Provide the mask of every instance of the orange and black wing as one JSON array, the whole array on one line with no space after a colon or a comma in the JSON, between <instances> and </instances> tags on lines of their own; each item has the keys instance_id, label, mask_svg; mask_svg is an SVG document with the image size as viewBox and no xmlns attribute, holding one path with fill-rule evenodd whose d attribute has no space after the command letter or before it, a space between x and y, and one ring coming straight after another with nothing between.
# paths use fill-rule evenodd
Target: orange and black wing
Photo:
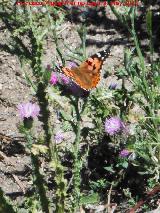
<instances>
[{"instance_id":1,"label":"orange and black wing","mask_svg":"<svg viewBox=\"0 0 160 213\"><path fill-rule=\"evenodd\" d=\"M110 47L109 49L99 52L98 53L93 55L84 62L81 63L80 66L76 67L77 68L70 69L66 67L62 68L62 70L66 76L71 77L74 81L76 83L82 88L86 90L90 90L96 87L100 80L100 74L102 66L104 62L108 56L110 52Z\"/></svg>"}]
</instances>

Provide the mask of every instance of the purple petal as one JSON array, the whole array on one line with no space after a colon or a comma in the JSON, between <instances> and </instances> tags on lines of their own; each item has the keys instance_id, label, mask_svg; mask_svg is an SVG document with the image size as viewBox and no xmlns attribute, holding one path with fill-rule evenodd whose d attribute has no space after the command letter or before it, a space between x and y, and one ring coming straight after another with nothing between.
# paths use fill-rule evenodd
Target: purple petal
<instances>
[{"instance_id":1,"label":"purple petal","mask_svg":"<svg viewBox=\"0 0 160 213\"><path fill-rule=\"evenodd\" d=\"M116 117L112 117L108 119L106 119L105 124L105 132L109 134L110 135L114 135L118 133L124 129L125 127L124 123L122 122L120 118Z\"/></svg>"},{"instance_id":2,"label":"purple petal","mask_svg":"<svg viewBox=\"0 0 160 213\"><path fill-rule=\"evenodd\" d=\"M57 77L56 73L52 72L50 80L50 84L55 85L56 85L58 81L58 77Z\"/></svg>"},{"instance_id":3,"label":"purple petal","mask_svg":"<svg viewBox=\"0 0 160 213\"><path fill-rule=\"evenodd\" d=\"M121 152L119 154L120 157L127 157L129 154L131 152L126 149L125 149L121 150Z\"/></svg>"},{"instance_id":4,"label":"purple petal","mask_svg":"<svg viewBox=\"0 0 160 213\"><path fill-rule=\"evenodd\" d=\"M37 104L33 104L29 102L27 103L23 103L18 105L19 114L21 118L21 119L28 118L32 117L33 118L38 116L40 111L40 109L38 105Z\"/></svg>"}]
</instances>

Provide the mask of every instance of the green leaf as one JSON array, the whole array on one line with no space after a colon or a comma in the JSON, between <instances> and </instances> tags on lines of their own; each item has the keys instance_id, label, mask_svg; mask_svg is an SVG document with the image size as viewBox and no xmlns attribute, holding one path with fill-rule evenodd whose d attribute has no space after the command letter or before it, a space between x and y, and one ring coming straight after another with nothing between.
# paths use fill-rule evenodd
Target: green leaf
<instances>
[{"instance_id":1,"label":"green leaf","mask_svg":"<svg viewBox=\"0 0 160 213\"><path fill-rule=\"evenodd\" d=\"M99 197L98 193L92 193L94 194L86 195L81 197L80 204L83 205L97 203L100 201L100 197Z\"/></svg>"},{"instance_id":2,"label":"green leaf","mask_svg":"<svg viewBox=\"0 0 160 213\"><path fill-rule=\"evenodd\" d=\"M66 113L65 111L61 110L60 113L62 117L65 121L69 121L73 120L73 117Z\"/></svg>"},{"instance_id":3,"label":"green leaf","mask_svg":"<svg viewBox=\"0 0 160 213\"><path fill-rule=\"evenodd\" d=\"M125 168L129 167L128 166L128 161L127 163L126 161L122 163L122 166Z\"/></svg>"},{"instance_id":4,"label":"green leaf","mask_svg":"<svg viewBox=\"0 0 160 213\"><path fill-rule=\"evenodd\" d=\"M147 12L146 19L147 31L150 36L152 35L152 11L150 10Z\"/></svg>"},{"instance_id":5,"label":"green leaf","mask_svg":"<svg viewBox=\"0 0 160 213\"><path fill-rule=\"evenodd\" d=\"M115 172L112 167L104 167L104 169L112 173L116 173Z\"/></svg>"},{"instance_id":6,"label":"green leaf","mask_svg":"<svg viewBox=\"0 0 160 213\"><path fill-rule=\"evenodd\" d=\"M47 90L46 90L48 94L48 96L51 101L55 101L56 103L60 105L60 107L65 108L65 99L61 97L63 96L60 96L60 95L57 91L56 92L54 88L50 87L49 86Z\"/></svg>"},{"instance_id":7,"label":"green leaf","mask_svg":"<svg viewBox=\"0 0 160 213\"><path fill-rule=\"evenodd\" d=\"M37 154L43 153L43 154L47 153L48 149L48 147L44 145L41 145L33 144L31 151L34 155L39 155Z\"/></svg>"}]
</instances>

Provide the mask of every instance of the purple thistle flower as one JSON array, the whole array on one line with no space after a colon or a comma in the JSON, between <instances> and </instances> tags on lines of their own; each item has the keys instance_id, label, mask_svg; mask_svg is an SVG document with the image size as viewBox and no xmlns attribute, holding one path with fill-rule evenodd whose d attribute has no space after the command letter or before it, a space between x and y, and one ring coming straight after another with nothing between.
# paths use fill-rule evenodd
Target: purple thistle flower
<instances>
[{"instance_id":1,"label":"purple thistle flower","mask_svg":"<svg viewBox=\"0 0 160 213\"><path fill-rule=\"evenodd\" d=\"M64 138L63 134L59 132L57 132L54 138L56 143L58 144L62 142Z\"/></svg>"},{"instance_id":2,"label":"purple thistle flower","mask_svg":"<svg viewBox=\"0 0 160 213\"><path fill-rule=\"evenodd\" d=\"M38 116L40 111L40 109L38 105L36 104L34 104L30 102L26 103L23 103L18 105L19 114L22 119L29 118L34 118Z\"/></svg>"},{"instance_id":3,"label":"purple thistle flower","mask_svg":"<svg viewBox=\"0 0 160 213\"><path fill-rule=\"evenodd\" d=\"M111 90L115 90L117 86L117 83L112 82L109 86L108 88Z\"/></svg>"},{"instance_id":4,"label":"purple thistle flower","mask_svg":"<svg viewBox=\"0 0 160 213\"><path fill-rule=\"evenodd\" d=\"M60 79L62 83L66 85L70 83L71 81L68 77L63 74L60 74Z\"/></svg>"},{"instance_id":5,"label":"purple thistle flower","mask_svg":"<svg viewBox=\"0 0 160 213\"><path fill-rule=\"evenodd\" d=\"M108 119L106 119L105 124L105 132L109 134L110 135L114 135L118 133L124 129L125 127L124 123L123 123L119 117L112 117Z\"/></svg>"},{"instance_id":6,"label":"purple thistle flower","mask_svg":"<svg viewBox=\"0 0 160 213\"><path fill-rule=\"evenodd\" d=\"M50 84L54 85L57 84L58 80L58 79L57 75L53 72L52 72L50 80Z\"/></svg>"},{"instance_id":7,"label":"purple thistle flower","mask_svg":"<svg viewBox=\"0 0 160 213\"><path fill-rule=\"evenodd\" d=\"M120 151L119 156L123 158L127 157L130 153L131 152L126 149L124 149Z\"/></svg>"}]
</instances>

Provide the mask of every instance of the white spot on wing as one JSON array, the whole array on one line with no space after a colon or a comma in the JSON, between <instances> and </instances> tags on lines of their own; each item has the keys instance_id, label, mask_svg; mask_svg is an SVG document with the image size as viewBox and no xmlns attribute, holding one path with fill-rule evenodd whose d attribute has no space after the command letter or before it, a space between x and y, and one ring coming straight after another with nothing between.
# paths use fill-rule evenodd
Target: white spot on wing
<instances>
[{"instance_id":1,"label":"white spot on wing","mask_svg":"<svg viewBox=\"0 0 160 213\"><path fill-rule=\"evenodd\" d=\"M101 55L100 52L99 54L98 52L97 55L100 59Z\"/></svg>"}]
</instances>

